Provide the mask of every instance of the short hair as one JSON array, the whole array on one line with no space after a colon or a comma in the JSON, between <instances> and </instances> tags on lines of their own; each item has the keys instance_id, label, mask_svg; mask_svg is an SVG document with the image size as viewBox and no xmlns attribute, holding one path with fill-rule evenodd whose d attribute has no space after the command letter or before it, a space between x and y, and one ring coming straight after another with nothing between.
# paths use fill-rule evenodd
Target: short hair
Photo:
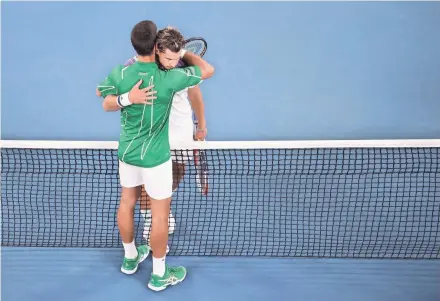
<instances>
[{"instance_id":1,"label":"short hair","mask_svg":"<svg viewBox=\"0 0 440 301\"><path fill-rule=\"evenodd\" d=\"M135 25L131 32L131 42L133 47L138 55L143 56L148 56L153 54L157 33L157 27L155 23L149 20L145 20L140 22Z\"/></svg>"},{"instance_id":2,"label":"short hair","mask_svg":"<svg viewBox=\"0 0 440 301\"><path fill-rule=\"evenodd\" d=\"M168 49L173 52L180 52L180 50L184 47L185 43L184 37L183 36L176 28L170 27L166 27L166 28L159 30L157 34L157 40L156 40L158 52L163 52L167 49Z\"/></svg>"}]
</instances>

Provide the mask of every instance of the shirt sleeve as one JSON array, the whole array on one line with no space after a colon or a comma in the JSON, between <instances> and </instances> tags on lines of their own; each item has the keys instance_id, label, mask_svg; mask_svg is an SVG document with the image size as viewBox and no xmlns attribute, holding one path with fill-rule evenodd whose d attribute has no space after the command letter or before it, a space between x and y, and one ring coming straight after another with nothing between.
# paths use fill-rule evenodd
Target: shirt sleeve
<instances>
[{"instance_id":1,"label":"shirt sleeve","mask_svg":"<svg viewBox=\"0 0 440 301\"><path fill-rule=\"evenodd\" d=\"M97 87L100 92L102 97L104 98L109 95L118 95L118 84L121 82L122 78L122 66L118 65L120 66L115 67L111 72Z\"/></svg>"},{"instance_id":2,"label":"shirt sleeve","mask_svg":"<svg viewBox=\"0 0 440 301\"><path fill-rule=\"evenodd\" d=\"M183 68L178 68L172 69L168 71L166 79L173 90L178 91L191 87L195 86L202 82L201 71L200 67L196 66L189 67Z\"/></svg>"}]
</instances>

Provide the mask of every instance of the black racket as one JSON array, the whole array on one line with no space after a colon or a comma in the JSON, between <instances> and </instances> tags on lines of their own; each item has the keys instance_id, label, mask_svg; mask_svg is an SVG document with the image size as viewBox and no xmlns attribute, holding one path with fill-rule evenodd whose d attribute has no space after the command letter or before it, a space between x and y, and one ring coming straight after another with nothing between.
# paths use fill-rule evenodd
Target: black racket
<instances>
[{"instance_id":1,"label":"black racket","mask_svg":"<svg viewBox=\"0 0 440 301\"><path fill-rule=\"evenodd\" d=\"M198 189L205 197L208 193L209 184L208 183L208 173L209 175L207 155L204 149L194 149L193 152L194 163L196 171L196 181ZM196 118L194 113L193 115L194 129L197 130L198 122Z\"/></svg>"},{"instance_id":2,"label":"black racket","mask_svg":"<svg viewBox=\"0 0 440 301\"><path fill-rule=\"evenodd\" d=\"M185 44L184 49L185 49L201 57L203 57L206 52L207 48L207 44L206 40L200 37L192 37L194 38L187 39L185 42Z\"/></svg>"},{"instance_id":3,"label":"black racket","mask_svg":"<svg viewBox=\"0 0 440 301\"><path fill-rule=\"evenodd\" d=\"M207 44L206 40L200 37L194 37L186 40L185 39L185 44L184 49L193 53L201 57L203 57L207 50ZM187 67L187 65L182 61L184 60L179 60L179 62L176 67Z\"/></svg>"},{"instance_id":4,"label":"black racket","mask_svg":"<svg viewBox=\"0 0 440 301\"><path fill-rule=\"evenodd\" d=\"M207 153L203 150L194 149L193 152L194 162L196 170L196 180L199 191L204 195L207 195L209 186L208 183L208 163L206 154ZM186 39L184 49L193 53L201 57L203 57L207 50L207 44L206 40L200 37L195 37ZM178 67L183 67L187 65L180 59ZM197 121L193 115L193 122L197 128Z\"/></svg>"},{"instance_id":5,"label":"black racket","mask_svg":"<svg viewBox=\"0 0 440 301\"><path fill-rule=\"evenodd\" d=\"M208 164L205 151L203 150L194 150L194 161L196 169L197 174L196 175L196 180L198 188L198 189L203 195L207 195L209 186L208 181Z\"/></svg>"}]
</instances>

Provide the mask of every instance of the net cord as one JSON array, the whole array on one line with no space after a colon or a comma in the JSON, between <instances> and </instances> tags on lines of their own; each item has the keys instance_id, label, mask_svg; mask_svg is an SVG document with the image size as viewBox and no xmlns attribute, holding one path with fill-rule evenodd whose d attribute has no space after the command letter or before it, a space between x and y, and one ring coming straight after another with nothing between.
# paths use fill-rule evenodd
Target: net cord
<instances>
[{"instance_id":1,"label":"net cord","mask_svg":"<svg viewBox=\"0 0 440 301\"><path fill-rule=\"evenodd\" d=\"M173 150L186 149L294 149L339 148L425 148L440 147L440 139L392 139L390 140L321 140L275 141L196 141L180 145ZM68 141L46 140L0 140L0 148L7 148L42 149L118 149L118 141Z\"/></svg>"}]
</instances>

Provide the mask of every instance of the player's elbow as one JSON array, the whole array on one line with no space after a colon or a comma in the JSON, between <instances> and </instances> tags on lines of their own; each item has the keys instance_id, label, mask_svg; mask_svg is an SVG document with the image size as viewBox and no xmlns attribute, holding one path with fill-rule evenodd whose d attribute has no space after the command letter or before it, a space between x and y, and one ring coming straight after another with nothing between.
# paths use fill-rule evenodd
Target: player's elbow
<instances>
[{"instance_id":1,"label":"player's elbow","mask_svg":"<svg viewBox=\"0 0 440 301\"><path fill-rule=\"evenodd\" d=\"M102 108L103 106L104 111L108 112L109 110L109 106L108 105L104 100L102 103Z\"/></svg>"},{"instance_id":2,"label":"player's elbow","mask_svg":"<svg viewBox=\"0 0 440 301\"><path fill-rule=\"evenodd\" d=\"M202 79L207 79L213 76L215 72L215 68L212 65L208 64L204 69L202 73Z\"/></svg>"},{"instance_id":3,"label":"player's elbow","mask_svg":"<svg viewBox=\"0 0 440 301\"><path fill-rule=\"evenodd\" d=\"M105 112L107 112L112 111L112 107L111 106L108 98L105 98L103 102L102 101L102 106Z\"/></svg>"}]
</instances>

